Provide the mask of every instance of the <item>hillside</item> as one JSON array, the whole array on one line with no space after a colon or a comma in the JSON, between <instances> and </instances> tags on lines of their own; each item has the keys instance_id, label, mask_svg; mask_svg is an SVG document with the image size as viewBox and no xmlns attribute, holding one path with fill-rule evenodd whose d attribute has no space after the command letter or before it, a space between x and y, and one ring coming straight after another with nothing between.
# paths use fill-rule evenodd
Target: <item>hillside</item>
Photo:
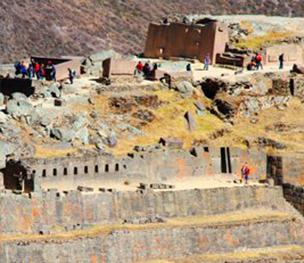
<instances>
[{"instance_id":1,"label":"hillside","mask_svg":"<svg viewBox=\"0 0 304 263\"><path fill-rule=\"evenodd\" d=\"M280 0L191 0L187 1L177 0L156 0L152 1L146 0L117 0L113 1L107 0L70 0L66 1L56 0L39 1L35 0L1 0L0 5L0 14L1 18L0 25L1 32L0 47L0 62L8 62L29 54L58 55L83 55L106 48L113 48L122 53L141 52L143 48L145 36L149 22L158 21L164 17L179 14L203 13L210 14L262 14L286 16L299 16L303 14L304 8L304 2L295 0L284 1Z\"/></svg>"}]
</instances>

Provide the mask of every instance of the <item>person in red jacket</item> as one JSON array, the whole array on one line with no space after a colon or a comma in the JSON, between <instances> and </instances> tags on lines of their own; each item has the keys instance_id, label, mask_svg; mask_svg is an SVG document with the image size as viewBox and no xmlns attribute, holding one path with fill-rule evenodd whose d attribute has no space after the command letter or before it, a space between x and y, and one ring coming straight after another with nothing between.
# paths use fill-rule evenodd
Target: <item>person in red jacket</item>
<instances>
[{"instance_id":1,"label":"person in red jacket","mask_svg":"<svg viewBox=\"0 0 304 263\"><path fill-rule=\"evenodd\" d=\"M260 67L262 70L263 68L262 61L263 59L261 54L259 53L257 53L255 58L256 62L256 67L258 71Z\"/></svg>"},{"instance_id":2,"label":"person in red jacket","mask_svg":"<svg viewBox=\"0 0 304 263\"><path fill-rule=\"evenodd\" d=\"M40 71L40 64L35 62L33 63L34 71L34 76L36 76L37 80L40 80L41 76Z\"/></svg>"},{"instance_id":3,"label":"person in red jacket","mask_svg":"<svg viewBox=\"0 0 304 263\"><path fill-rule=\"evenodd\" d=\"M136 69L138 73L141 73L143 70L144 65L143 65L141 61L140 60L136 66Z\"/></svg>"},{"instance_id":4,"label":"person in red jacket","mask_svg":"<svg viewBox=\"0 0 304 263\"><path fill-rule=\"evenodd\" d=\"M245 180L245 184L248 184L248 182L250 171L250 167L249 169L248 165L246 161L245 163L242 167L241 170L242 180Z\"/></svg>"}]
</instances>

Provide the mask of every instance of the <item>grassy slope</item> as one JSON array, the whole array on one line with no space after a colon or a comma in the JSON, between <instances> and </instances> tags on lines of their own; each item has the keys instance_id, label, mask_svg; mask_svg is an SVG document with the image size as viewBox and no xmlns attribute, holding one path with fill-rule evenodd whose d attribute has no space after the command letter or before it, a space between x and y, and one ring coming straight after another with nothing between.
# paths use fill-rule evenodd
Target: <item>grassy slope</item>
<instances>
[{"instance_id":1,"label":"grassy slope","mask_svg":"<svg viewBox=\"0 0 304 263\"><path fill-rule=\"evenodd\" d=\"M123 53L142 51L149 22L158 21L165 16L174 16L178 14L204 13L219 14L271 14L285 16L289 15L292 9L294 15L302 16L304 8L304 2L295 0L285 1L259 0L261 1L251 0L246 1L238 0L191 0L187 1L181 0L153 0L131 0L127 1L111 0L73 0L65 1L57 0L47 1L25 0L21 1L13 0L1 0L0 5L0 30L1 34L0 45L1 61L13 60L32 53L36 54L65 55L73 54L82 55L102 49L112 47Z\"/></svg>"}]
</instances>

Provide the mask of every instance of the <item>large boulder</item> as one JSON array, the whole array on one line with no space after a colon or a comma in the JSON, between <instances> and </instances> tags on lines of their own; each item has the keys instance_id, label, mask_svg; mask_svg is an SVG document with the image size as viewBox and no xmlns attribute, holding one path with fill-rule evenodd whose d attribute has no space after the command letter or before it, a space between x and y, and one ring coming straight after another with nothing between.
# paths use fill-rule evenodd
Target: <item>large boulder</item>
<instances>
[{"instance_id":1,"label":"large boulder","mask_svg":"<svg viewBox=\"0 0 304 263\"><path fill-rule=\"evenodd\" d=\"M56 98L60 98L61 97L61 93L60 88L59 90L60 84L58 83L52 83L50 86L46 87L42 90L42 93L43 97L48 98L52 97Z\"/></svg>"},{"instance_id":2,"label":"large boulder","mask_svg":"<svg viewBox=\"0 0 304 263\"><path fill-rule=\"evenodd\" d=\"M241 114L247 117L251 117L256 113L258 113L261 109L262 108L262 104L259 100L258 98L254 97L247 97L241 104L239 109Z\"/></svg>"},{"instance_id":3,"label":"large boulder","mask_svg":"<svg viewBox=\"0 0 304 263\"><path fill-rule=\"evenodd\" d=\"M18 100L12 99L8 101L6 107L6 112L10 115L14 117L29 116L30 116L33 111L34 108L32 104L24 100L16 101Z\"/></svg>"},{"instance_id":4,"label":"large boulder","mask_svg":"<svg viewBox=\"0 0 304 263\"><path fill-rule=\"evenodd\" d=\"M63 128L55 128L51 129L51 136L52 136L57 139L61 141L62 142L72 142L74 139L76 135L75 131L72 130L66 127L61 127Z\"/></svg>"},{"instance_id":5,"label":"large boulder","mask_svg":"<svg viewBox=\"0 0 304 263\"><path fill-rule=\"evenodd\" d=\"M189 112L186 112L184 116L186 120L188 129L190 131L194 131L196 129L196 125L195 120L191 112L187 111Z\"/></svg>"},{"instance_id":6,"label":"large boulder","mask_svg":"<svg viewBox=\"0 0 304 263\"><path fill-rule=\"evenodd\" d=\"M103 139L104 144L110 147L114 147L116 146L118 141L117 142L117 137L115 132L111 132L107 137Z\"/></svg>"},{"instance_id":7,"label":"large boulder","mask_svg":"<svg viewBox=\"0 0 304 263\"><path fill-rule=\"evenodd\" d=\"M24 94L19 92L15 92L11 95L12 99L13 99L17 101L27 100L27 96Z\"/></svg>"},{"instance_id":8,"label":"large boulder","mask_svg":"<svg viewBox=\"0 0 304 263\"><path fill-rule=\"evenodd\" d=\"M79 130L77 132L75 136L75 138L79 139L80 140L82 144L87 145L89 144L89 132L87 128L85 127L83 128L82 128Z\"/></svg>"},{"instance_id":9,"label":"large boulder","mask_svg":"<svg viewBox=\"0 0 304 263\"><path fill-rule=\"evenodd\" d=\"M8 118L9 120L9 115L6 114L2 111L0 111L0 124L3 123L7 122Z\"/></svg>"},{"instance_id":10,"label":"large boulder","mask_svg":"<svg viewBox=\"0 0 304 263\"><path fill-rule=\"evenodd\" d=\"M81 115L76 117L72 125L72 129L76 131L77 131L86 126L90 123L89 122L85 114L81 114Z\"/></svg>"},{"instance_id":11,"label":"large boulder","mask_svg":"<svg viewBox=\"0 0 304 263\"><path fill-rule=\"evenodd\" d=\"M53 121L57 115L55 111L51 111L47 108L44 108L40 105L35 107L30 117L30 121L31 125L40 125L44 127L46 127L52 124Z\"/></svg>"},{"instance_id":12,"label":"large boulder","mask_svg":"<svg viewBox=\"0 0 304 263\"><path fill-rule=\"evenodd\" d=\"M182 81L176 84L176 90L180 92L182 94L187 96L191 96L193 92L194 87L193 86L190 82L186 81Z\"/></svg>"},{"instance_id":13,"label":"large boulder","mask_svg":"<svg viewBox=\"0 0 304 263\"><path fill-rule=\"evenodd\" d=\"M223 94L221 94L216 97L212 104L211 112L213 113L223 120L230 120L237 114L238 110L239 101L238 103L238 97L231 96Z\"/></svg>"},{"instance_id":14,"label":"large boulder","mask_svg":"<svg viewBox=\"0 0 304 263\"><path fill-rule=\"evenodd\" d=\"M6 167L6 159L7 155L9 155L15 152L16 150L16 145L4 141L0 141L0 169L2 169Z\"/></svg>"}]
</instances>

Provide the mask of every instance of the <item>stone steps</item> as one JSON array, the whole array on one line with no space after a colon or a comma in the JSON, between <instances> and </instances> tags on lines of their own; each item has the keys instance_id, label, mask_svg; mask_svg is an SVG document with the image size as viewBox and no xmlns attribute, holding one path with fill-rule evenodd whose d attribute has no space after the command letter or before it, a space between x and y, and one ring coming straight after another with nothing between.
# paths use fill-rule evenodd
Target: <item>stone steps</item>
<instances>
[{"instance_id":1,"label":"stone steps","mask_svg":"<svg viewBox=\"0 0 304 263\"><path fill-rule=\"evenodd\" d=\"M251 209L240 212L235 212L211 216L197 216L182 218L171 218L163 223L123 225L101 225L82 230L46 235L4 235L0 237L0 257L3 263L15 262L12 260L22 255L24 262L41 263L51 263L55 257L59 260L55 262L108 262L112 263L145 262L156 259L177 259L207 253L233 253L240 250L253 249L276 246L287 246L304 245L304 223L296 214L285 212L276 211L269 209ZM70 258L64 257L66 253L74 256Z\"/></svg>"},{"instance_id":2,"label":"stone steps","mask_svg":"<svg viewBox=\"0 0 304 263\"><path fill-rule=\"evenodd\" d=\"M229 253L208 254L191 256L183 259L171 260L152 260L145 263L299 263L304 262L304 246L290 245L288 246L280 246L268 247L256 249L250 249Z\"/></svg>"}]
</instances>

